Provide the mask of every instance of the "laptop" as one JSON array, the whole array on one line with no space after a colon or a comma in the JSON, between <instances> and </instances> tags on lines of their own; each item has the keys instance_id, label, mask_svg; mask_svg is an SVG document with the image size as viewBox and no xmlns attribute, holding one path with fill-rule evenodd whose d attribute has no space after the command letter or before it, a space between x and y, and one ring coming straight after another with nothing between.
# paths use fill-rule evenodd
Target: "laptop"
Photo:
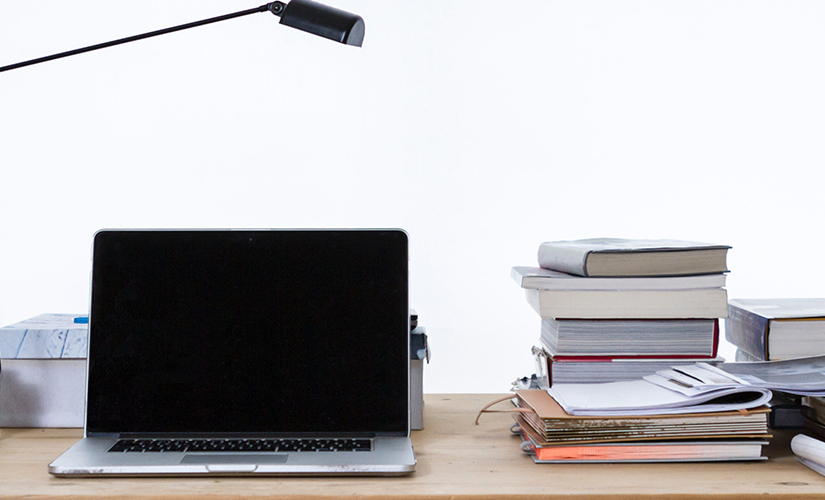
<instances>
[{"instance_id":1,"label":"laptop","mask_svg":"<svg viewBox=\"0 0 825 500\"><path fill-rule=\"evenodd\" d=\"M94 235L84 438L51 463L48 471L56 476L207 475L394 475L413 473L416 463L410 439L409 366L408 239L404 230L101 230Z\"/></svg>"}]
</instances>

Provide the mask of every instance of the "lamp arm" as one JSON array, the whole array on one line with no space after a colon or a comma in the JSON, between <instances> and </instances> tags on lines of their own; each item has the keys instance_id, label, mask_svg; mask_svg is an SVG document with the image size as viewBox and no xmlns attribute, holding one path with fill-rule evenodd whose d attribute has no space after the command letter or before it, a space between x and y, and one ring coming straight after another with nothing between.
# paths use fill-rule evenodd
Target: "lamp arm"
<instances>
[{"instance_id":1,"label":"lamp arm","mask_svg":"<svg viewBox=\"0 0 825 500\"><path fill-rule=\"evenodd\" d=\"M60 53L14 64L6 66L0 67L0 72L6 71L36 64L43 62L79 54L143 39L204 25L261 12L270 11L274 14L279 16L285 7L284 3L276 1L259 7L216 17L159 30L120 39Z\"/></svg>"}]
</instances>

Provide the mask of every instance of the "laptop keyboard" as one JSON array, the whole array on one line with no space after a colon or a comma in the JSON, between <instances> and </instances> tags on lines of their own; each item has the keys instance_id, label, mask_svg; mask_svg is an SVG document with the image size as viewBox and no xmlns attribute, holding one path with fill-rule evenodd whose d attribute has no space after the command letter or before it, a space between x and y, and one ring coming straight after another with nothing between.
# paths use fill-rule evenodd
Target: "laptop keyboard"
<instances>
[{"instance_id":1,"label":"laptop keyboard","mask_svg":"<svg viewBox=\"0 0 825 500\"><path fill-rule=\"evenodd\" d=\"M110 448L108 452L334 452L371 451L371 440L364 438L354 439L121 439Z\"/></svg>"}]
</instances>

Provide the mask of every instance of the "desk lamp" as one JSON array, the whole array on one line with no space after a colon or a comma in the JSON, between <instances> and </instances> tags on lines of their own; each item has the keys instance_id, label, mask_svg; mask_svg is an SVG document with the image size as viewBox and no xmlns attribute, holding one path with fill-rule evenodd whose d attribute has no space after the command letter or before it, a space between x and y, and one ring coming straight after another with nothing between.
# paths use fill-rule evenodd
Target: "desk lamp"
<instances>
[{"instance_id":1,"label":"desk lamp","mask_svg":"<svg viewBox=\"0 0 825 500\"><path fill-rule=\"evenodd\" d=\"M272 2L256 8L185 24L73 50L10 65L0 67L1 72L125 43L230 19L256 13L268 11L281 18L279 23L348 45L361 46L365 31L365 24L360 16L353 14L309 0L291 0L288 4L278 1Z\"/></svg>"}]
</instances>

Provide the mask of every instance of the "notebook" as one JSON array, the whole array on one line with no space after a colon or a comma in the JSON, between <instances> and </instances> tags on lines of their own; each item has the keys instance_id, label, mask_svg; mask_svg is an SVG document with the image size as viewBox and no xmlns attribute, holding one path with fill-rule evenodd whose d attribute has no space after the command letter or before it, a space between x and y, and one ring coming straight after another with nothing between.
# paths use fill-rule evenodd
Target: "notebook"
<instances>
[{"instance_id":1,"label":"notebook","mask_svg":"<svg viewBox=\"0 0 825 500\"><path fill-rule=\"evenodd\" d=\"M409 359L408 238L404 230L101 230L94 235L84 438L50 464L49 473L59 476L153 475L293 475L406 474L415 470L409 423Z\"/></svg>"}]
</instances>

